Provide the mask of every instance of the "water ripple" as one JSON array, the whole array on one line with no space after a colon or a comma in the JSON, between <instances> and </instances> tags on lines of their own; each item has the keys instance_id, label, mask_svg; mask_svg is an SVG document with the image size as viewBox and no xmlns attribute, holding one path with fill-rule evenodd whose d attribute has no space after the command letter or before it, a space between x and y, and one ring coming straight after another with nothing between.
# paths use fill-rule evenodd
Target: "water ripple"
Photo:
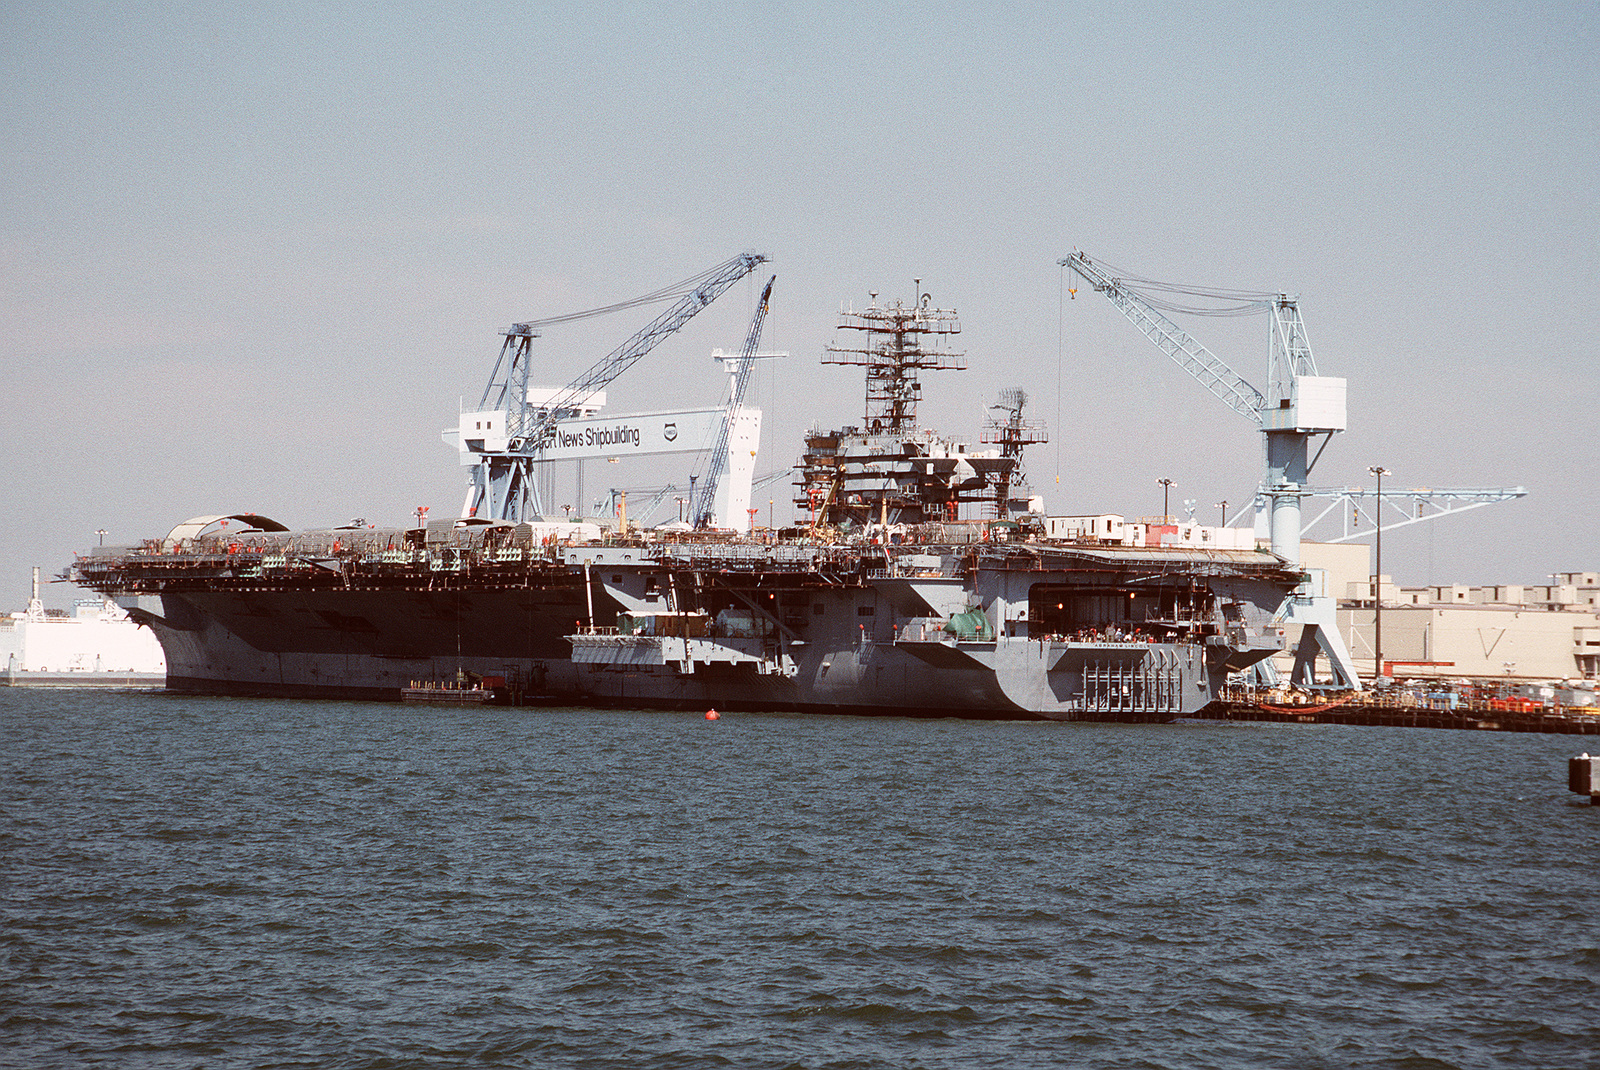
<instances>
[{"instance_id":1,"label":"water ripple","mask_svg":"<svg viewBox=\"0 0 1600 1070\"><path fill-rule=\"evenodd\" d=\"M0 1042L16 1066L509 1067L992 1068L1045 1067L1580 1067L1600 1048L1592 995L1600 967L1592 919L1600 915L1600 809L1567 805L1561 737L1275 726L1117 726L730 715L714 726L689 715L620 711L425 711L373 705L3 691L0 717Z\"/></svg>"}]
</instances>

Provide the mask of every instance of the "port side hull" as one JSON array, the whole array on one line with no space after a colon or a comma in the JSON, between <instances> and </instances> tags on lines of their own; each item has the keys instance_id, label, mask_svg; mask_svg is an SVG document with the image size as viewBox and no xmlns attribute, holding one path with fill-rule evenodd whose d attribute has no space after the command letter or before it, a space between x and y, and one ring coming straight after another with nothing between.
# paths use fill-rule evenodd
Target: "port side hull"
<instances>
[{"instance_id":1,"label":"port side hull","mask_svg":"<svg viewBox=\"0 0 1600 1070\"><path fill-rule=\"evenodd\" d=\"M1214 700L1227 676L1284 647L1278 607L1295 578L1268 554L1016 546L902 549L894 556L872 548L703 543L568 547L561 559L475 545L397 551L380 535L353 551L333 537L324 556L310 535L255 549L243 563L230 553L136 551L80 564L85 581L110 594L161 640L171 689L197 692L399 700L406 689L458 682L463 674L503 678L508 691L553 703L1160 722L1195 713Z\"/></svg>"},{"instance_id":2,"label":"port side hull","mask_svg":"<svg viewBox=\"0 0 1600 1070\"><path fill-rule=\"evenodd\" d=\"M1048 718L1062 720L1166 720L1199 710L1215 692L1194 647L1133 644L1072 644L1017 638L960 643L952 638L896 642L891 624L887 643L854 622L857 608L878 602L870 587L843 598L823 624L810 621L793 641L747 642L746 648L773 656L732 664L703 661L679 640L661 638L641 656L606 662L574 662L572 633L586 609L580 587L559 591L389 592L293 591L249 593L194 592L143 598L129 611L153 627L167 656L169 690L204 693L393 701L419 681L455 680L458 672L504 677L536 701L593 705L784 710L909 715Z\"/></svg>"}]
</instances>

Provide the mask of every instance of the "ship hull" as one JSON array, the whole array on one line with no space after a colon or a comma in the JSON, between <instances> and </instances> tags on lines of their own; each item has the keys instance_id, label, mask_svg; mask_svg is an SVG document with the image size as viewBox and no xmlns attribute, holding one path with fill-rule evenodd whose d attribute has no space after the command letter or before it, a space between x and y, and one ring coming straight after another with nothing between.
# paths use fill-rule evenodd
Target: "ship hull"
<instances>
[{"instance_id":1,"label":"ship hull","mask_svg":"<svg viewBox=\"0 0 1600 1070\"><path fill-rule=\"evenodd\" d=\"M793 675L762 671L759 656L738 663L699 663L686 668L664 639L650 658L576 663L569 634L581 628L584 606L579 597L551 598L531 611L522 593L481 592L467 600L448 595L354 599L341 592L257 594L246 599L192 593L140 599L129 611L152 627L168 656L168 689L200 693L392 700L418 681L457 679L460 675L503 677L542 701L597 705L814 711L1021 715L984 671L935 669L913 655L856 636L856 643L798 643ZM293 620L322 622L290 627Z\"/></svg>"},{"instance_id":2,"label":"ship hull","mask_svg":"<svg viewBox=\"0 0 1600 1070\"><path fill-rule=\"evenodd\" d=\"M119 597L132 616L154 629L167 657L169 689L186 692L396 701L407 688L466 678L501 677L523 701L585 705L1081 720L1165 721L1200 711L1239 663L1195 635L1179 641L1065 637L1061 623L1028 612L1028 602L1083 582L1071 573L1002 568L916 578L875 577L840 584L819 573L761 567L736 575L737 586L716 589L714 577L666 562L574 568L532 582L379 589L285 586L215 589L200 583L182 591ZM691 596L703 602L749 607L745 628L705 636L617 634L617 623ZM978 634L961 635L938 625L972 604L990 607Z\"/></svg>"}]
</instances>

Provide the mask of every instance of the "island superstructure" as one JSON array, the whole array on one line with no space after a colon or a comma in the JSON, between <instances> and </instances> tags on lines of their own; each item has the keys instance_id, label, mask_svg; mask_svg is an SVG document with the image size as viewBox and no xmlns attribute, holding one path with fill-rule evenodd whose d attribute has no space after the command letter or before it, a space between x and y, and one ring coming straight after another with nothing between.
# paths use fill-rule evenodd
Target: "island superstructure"
<instances>
[{"instance_id":1,"label":"island superstructure","mask_svg":"<svg viewBox=\"0 0 1600 1070\"><path fill-rule=\"evenodd\" d=\"M823 363L865 367L865 407L862 425L809 432L799 471L797 506L806 511L813 525L845 531L894 528L937 521L958 521L964 506L979 505L983 520L1009 519L1043 504L1029 498L1021 484L1022 447L1047 440L1040 425L1021 416L1027 397L1021 390L1008 390L997 407L1006 410L1006 418L991 420L985 435L1000 448L973 451L965 441L945 438L917 423L921 371L965 369L965 354L949 348L961 328L956 311L934 307L918 279L914 302L879 304L875 293L866 309L841 312L837 338L825 351Z\"/></svg>"}]
</instances>

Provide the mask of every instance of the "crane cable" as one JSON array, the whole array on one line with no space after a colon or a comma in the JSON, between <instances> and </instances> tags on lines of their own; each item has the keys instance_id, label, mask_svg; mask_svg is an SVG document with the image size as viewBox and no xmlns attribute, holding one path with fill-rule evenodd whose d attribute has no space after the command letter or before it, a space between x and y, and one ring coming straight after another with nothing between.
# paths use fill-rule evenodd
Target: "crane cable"
<instances>
[{"instance_id":1,"label":"crane cable","mask_svg":"<svg viewBox=\"0 0 1600 1070\"><path fill-rule=\"evenodd\" d=\"M712 277L721 273L728 265L721 264L687 279L633 299L593 309L517 323L518 328L533 329L595 317L659 302L687 294Z\"/></svg>"},{"instance_id":2,"label":"crane cable","mask_svg":"<svg viewBox=\"0 0 1600 1070\"><path fill-rule=\"evenodd\" d=\"M1218 317L1252 315L1269 309L1278 293L1213 287L1203 287L1163 282L1126 273L1103 260L1096 259L1096 264L1114 276L1117 282L1150 305L1163 311L1183 314ZM1238 303L1222 307L1186 305L1153 297L1148 291L1155 291L1218 301L1229 301Z\"/></svg>"}]
</instances>

